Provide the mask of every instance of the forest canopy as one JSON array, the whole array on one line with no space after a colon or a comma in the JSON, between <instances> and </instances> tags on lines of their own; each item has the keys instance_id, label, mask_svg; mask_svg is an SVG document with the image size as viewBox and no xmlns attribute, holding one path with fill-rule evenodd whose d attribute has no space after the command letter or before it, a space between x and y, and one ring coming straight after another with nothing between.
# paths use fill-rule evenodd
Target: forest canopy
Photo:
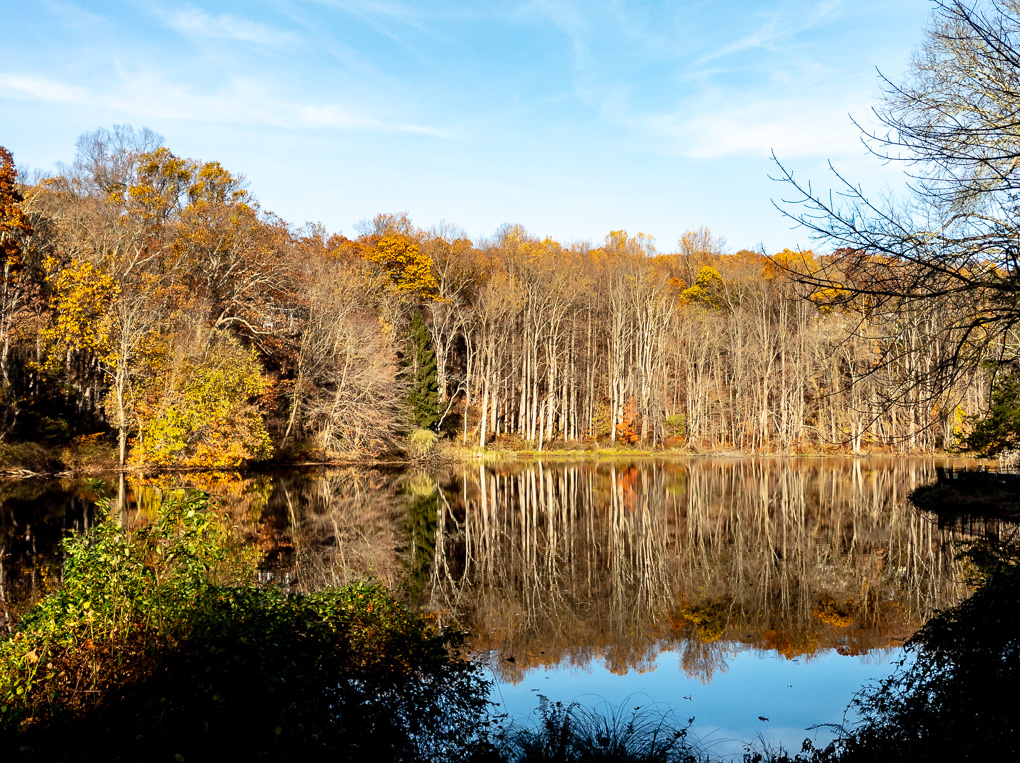
<instances>
[{"instance_id":1,"label":"forest canopy","mask_svg":"<svg viewBox=\"0 0 1020 763\"><path fill-rule=\"evenodd\" d=\"M671 251L660 251L651 237L610 230L603 241L565 244L506 224L490 238L473 242L451 225L419 230L405 214L380 214L351 239L312 224L297 228L262 208L244 180L218 163L179 157L151 130L116 127L82 135L74 162L52 177L22 185L10 152L0 153L0 239L3 263L0 297L0 432L4 439L82 443L109 436L121 465L225 467L270 457L363 458L401 450L407 434L421 426L469 445L544 448L591 444L789 452L956 447L965 433L966 417L981 411L989 392L980 368L927 395L908 395L889 406L887 390L916 383L944 347L924 342L923 324L891 328L894 317L845 298L842 286L814 290L806 300L799 283L847 263L834 254L727 252L725 242L705 228L690 229ZM896 358L876 369L875 357Z\"/></svg>"}]
</instances>

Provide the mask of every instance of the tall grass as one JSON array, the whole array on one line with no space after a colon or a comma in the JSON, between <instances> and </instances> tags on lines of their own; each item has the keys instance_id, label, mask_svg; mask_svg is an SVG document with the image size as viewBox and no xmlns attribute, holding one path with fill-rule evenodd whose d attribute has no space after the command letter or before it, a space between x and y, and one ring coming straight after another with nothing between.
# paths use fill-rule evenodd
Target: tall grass
<instances>
[{"instance_id":1,"label":"tall grass","mask_svg":"<svg viewBox=\"0 0 1020 763\"><path fill-rule=\"evenodd\" d=\"M585 708L576 703L565 705L539 696L538 722L529 726L510 726L504 731L497 747L503 760L513 763L578 763L589 761L596 763L697 763L708 759L687 736L693 718L684 723L676 723L671 712L661 713L652 708L634 708L628 711L623 708Z\"/></svg>"}]
</instances>

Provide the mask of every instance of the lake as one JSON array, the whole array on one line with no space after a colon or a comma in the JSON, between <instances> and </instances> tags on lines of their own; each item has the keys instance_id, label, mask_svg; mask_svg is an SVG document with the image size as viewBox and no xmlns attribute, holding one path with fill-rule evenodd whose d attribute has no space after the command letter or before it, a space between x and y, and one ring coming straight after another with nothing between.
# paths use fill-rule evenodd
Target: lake
<instances>
[{"instance_id":1,"label":"lake","mask_svg":"<svg viewBox=\"0 0 1020 763\"><path fill-rule=\"evenodd\" d=\"M330 468L254 474L210 473L127 479L128 522L144 522L173 488L205 489L264 552L263 579L298 592L369 576L403 591L416 607L472 633L469 646L485 664L494 683L493 700L515 719L532 714L541 696L622 713L638 706L693 719L691 733L715 754L734 754L759 737L797 751L806 736L825 741L832 732L811 725L842 722L845 706L864 683L885 676L902 655L901 644L934 610L950 606L967 593L953 544L959 537L909 506L905 496L918 485L934 481L940 460L916 458L696 458L665 460L483 463L436 470ZM97 500L117 497L117 484L108 481L22 480L0 483L0 619L59 584L59 537L89 527Z\"/></svg>"}]
</instances>

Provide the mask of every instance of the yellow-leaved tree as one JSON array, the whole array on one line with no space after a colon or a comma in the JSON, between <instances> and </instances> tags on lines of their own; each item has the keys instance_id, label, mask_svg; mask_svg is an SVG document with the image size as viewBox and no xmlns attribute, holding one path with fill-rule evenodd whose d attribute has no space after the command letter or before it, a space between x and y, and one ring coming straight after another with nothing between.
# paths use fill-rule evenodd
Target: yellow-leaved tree
<instances>
[{"instance_id":1,"label":"yellow-leaved tree","mask_svg":"<svg viewBox=\"0 0 1020 763\"><path fill-rule=\"evenodd\" d=\"M245 461L269 457L273 450L260 405L271 389L254 350L243 347L226 333L215 332L210 340L191 336L188 347L167 347L153 364L155 372L136 384L133 409L138 433L132 444L131 459L134 463L160 466L211 467L235 467Z\"/></svg>"},{"instance_id":2,"label":"yellow-leaved tree","mask_svg":"<svg viewBox=\"0 0 1020 763\"><path fill-rule=\"evenodd\" d=\"M55 317L54 325L43 333L50 350L49 365L55 367L71 352L83 352L94 358L110 385L107 401L118 431L119 463L125 462L129 421L128 410L128 394L133 371L133 363L141 341L153 322L152 301L124 294L119 282L87 261L77 261L68 265L54 277L51 301Z\"/></svg>"},{"instance_id":3,"label":"yellow-leaved tree","mask_svg":"<svg viewBox=\"0 0 1020 763\"><path fill-rule=\"evenodd\" d=\"M724 289L724 282L719 271L705 264L701 268L694 284L683 291L681 297L684 302L701 306L713 310L721 308Z\"/></svg>"},{"instance_id":4,"label":"yellow-leaved tree","mask_svg":"<svg viewBox=\"0 0 1020 763\"><path fill-rule=\"evenodd\" d=\"M363 258L381 267L386 271L399 291L415 295L423 299L433 299L437 296L438 286L434 273L434 266L430 257L421 251L419 244L407 235L389 233L381 236L371 236L361 242Z\"/></svg>"},{"instance_id":5,"label":"yellow-leaved tree","mask_svg":"<svg viewBox=\"0 0 1020 763\"><path fill-rule=\"evenodd\" d=\"M229 341L221 333L229 330L249 347L278 349L286 339L276 328L290 317L285 227L261 213L242 188L243 182L214 162L204 164L175 156L148 133L117 129L82 137L74 167L47 187L40 201L61 226L47 266L53 321L46 334L49 366L77 384L83 398L104 403L108 421L118 430L120 464L125 465L131 440L131 462L189 466L224 466L267 455L271 449L261 414L254 402L268 389L254 352Z\"/></svg>"},{"instance_id":6,"label":"yellow-leaved tree","mask_svg":"<svg viewBox=\"0 0 1020 763\"><path fill-rule=\"evenodd\" d=\"M24 274L23 245L33 231L22 205L24 198L17 185L18 173L11 153L0 145L0 428L14 417L1 414L13 410L10 388L9 358L18 313L25 308L30 299L31 280Z\"/></svg>"}]
</instances>

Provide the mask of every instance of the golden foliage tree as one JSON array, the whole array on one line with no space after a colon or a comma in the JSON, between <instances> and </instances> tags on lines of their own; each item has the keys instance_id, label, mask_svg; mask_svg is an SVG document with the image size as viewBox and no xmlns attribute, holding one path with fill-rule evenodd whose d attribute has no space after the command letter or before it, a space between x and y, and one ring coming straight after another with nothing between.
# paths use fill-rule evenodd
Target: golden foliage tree
<instances>
[{"instance_id":1,"label":"golden foliage tree","mask_svg":"<svg viewBox=\"0 0 1020 763\"><path fill-rule=\"evenodd\" d=\"M271 390L254 350L244 348L235 340L221 332L210 341L194 341L189 349L168 348L154 365L157 371L137 385L133 414L138 422L138 434L132 445L131 460L136 463L160 466L211 467L235 467L246 461L265 458L272 454L272 444L266 430L259 402Z\"/></svg>"},{"instance_id":2,"label":"golden foliage tree","mask_svg":"<svg viewBox=\"0 0 1020 763\"><path fill-rule=\"evenodd\" d=\"M362 242L362 257L385 270L399 291L425 299L432 299L437 295L438 284L435 278L433 262L427 254L423 253L418 243L408 236L390 233L382 236L372 236Z\"/></svg>"},{"instance_id":3,"label":"golden foliage tree","mask_svg":"<svg viewBox=\"0 0 1020 763\"><path fill-rule=\"evenodd\" d=\"M31 228L26 215L20 205L24 199L17 187L18 172L14 164L12 153L0 145L0 256L6 262L18 262L21 238L31 234Z\"/></svg>"},{"instance_id":4,"label":"golden foliage tree","mask_svg":"<svg viewBox=\"0 0 1020 763\"><path fill-rule=\"evenodd\" d=\"M724 283L721 274L713 267L706 265L701 268L693 286L682 291L682 298L685 302L702 306L711 309L719 309L722 305L722 298Z\"/></svg>"}]
</instances>

